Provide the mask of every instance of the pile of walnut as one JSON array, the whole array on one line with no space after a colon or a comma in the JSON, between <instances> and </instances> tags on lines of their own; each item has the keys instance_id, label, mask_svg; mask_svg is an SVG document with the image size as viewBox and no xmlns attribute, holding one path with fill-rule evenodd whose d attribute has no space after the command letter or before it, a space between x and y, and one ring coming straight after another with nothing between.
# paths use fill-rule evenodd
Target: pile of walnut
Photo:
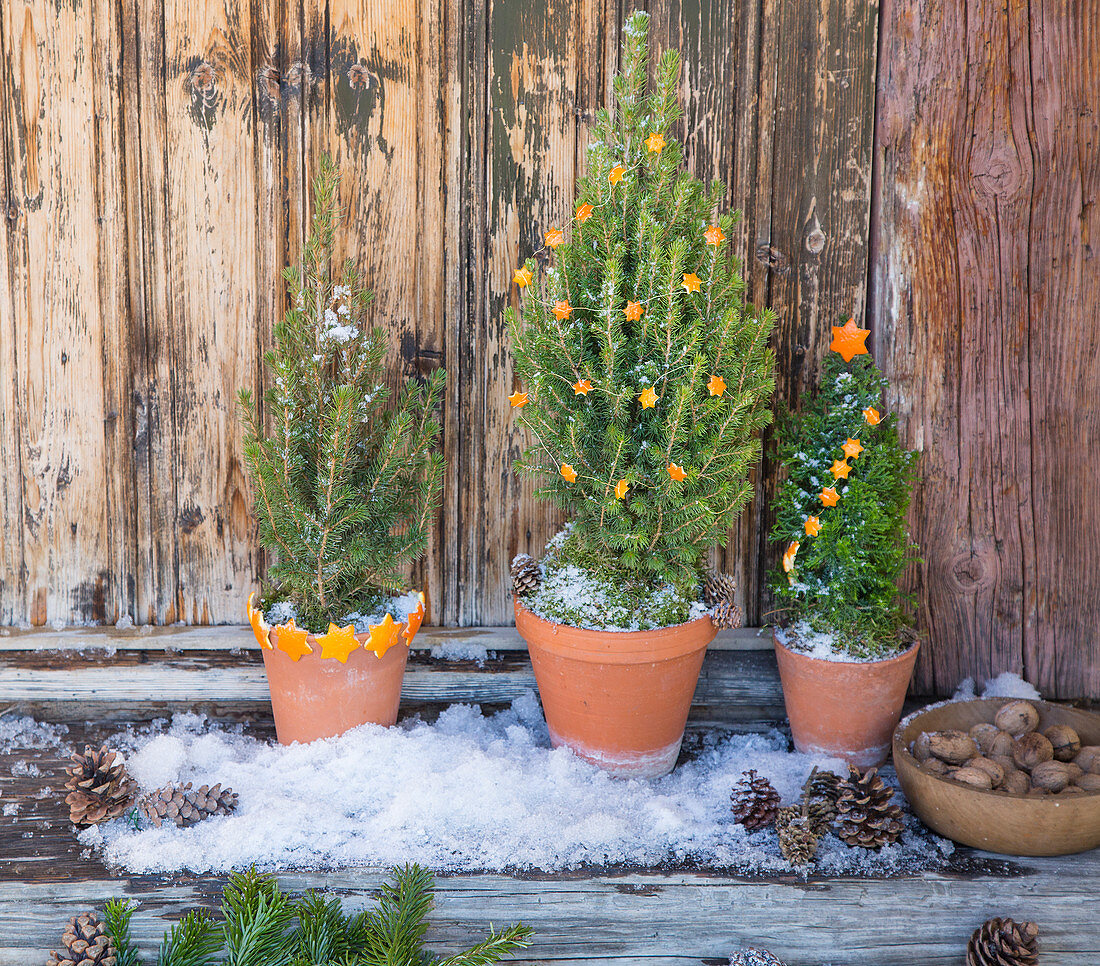
<instances>
[{"instance_id":1,"label":"pile of walnut","mask_svg":"<svg viewBox=\"0 0 1100 966\"><path fill-rule=\"evenodd\" d=\"M1053 725L1040 733L1038 712L1028 701L1016 700L1002 706L992 723L981 723L972 727L969 733L957 730L921 733L909 747L923 771L980 788L1021 795L1074 794L1100 791L1100 745L1082 746L1078 733L1066 725Z\"/></svg>"}]
</instances>

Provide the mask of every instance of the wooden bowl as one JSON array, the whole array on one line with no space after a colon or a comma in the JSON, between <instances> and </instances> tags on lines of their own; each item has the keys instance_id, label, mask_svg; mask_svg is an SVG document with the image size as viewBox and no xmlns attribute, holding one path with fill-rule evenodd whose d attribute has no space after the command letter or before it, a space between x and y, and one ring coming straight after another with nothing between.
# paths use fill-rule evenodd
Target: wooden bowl
<instances>
[{"instance_id":1,"label":"wooden bowl","mask_svg":"<svg viewBox=\"0 0 1100 966\"><path fill-rule=\"evenodd\" d=\"M900 724L893 737L893 759L900 783L914 813L934 831L957 842L988 851L1009 855L1052 856L1081 852L1100 846L1100 792L1065 795L1026 796L979 789L920 771L919 764L907 748L920 733L956 729L965 732L977 723L992 722L999 708L1013 699L992 698L945 704L916 715ZM1100 745L1100 715L1038 701L1030 701L1040 714L1039 731L1059 723L1071 726L1081 735L1082 745Z\"/></svg>"}]
</instances>

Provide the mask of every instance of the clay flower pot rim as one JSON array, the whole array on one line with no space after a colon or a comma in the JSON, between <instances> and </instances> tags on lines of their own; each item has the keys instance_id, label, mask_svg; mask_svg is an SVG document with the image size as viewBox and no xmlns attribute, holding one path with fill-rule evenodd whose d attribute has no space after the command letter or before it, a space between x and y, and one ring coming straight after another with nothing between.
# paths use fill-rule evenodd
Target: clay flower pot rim
<instances>
[{"instance_id":1,"label":"clay flower pot rim","mask_svg":"<svg viewBox=\"0 0 1100 966\"><path fill-rule=\"evenodd\" d=\"M699 617L670 625L664 625L643 630L627 631L611 628L588 628L561 622L554 621L541 615L529 608L517 597L515 601L517 607L522 609L534 619L555 627L561 627L580 632L617 635L624 639L628 639L632 637L641 638L665 631L692 626L703 620L711 620L709 612Z\"/></svg>"},{"instance_id":2,"label":"clay flower pot rim","mask_svg":"<svg viewBox=\"0 0 1100 966\"><path fill-rule=\"evenodd\" d=\"M859 667L860 666L884 666L892 662L899 662L905 659L912 651L920 646L920 641L916 640L906 649L891 657L869 660L845 661L831 661L827 659L817 657L789 646L779 640L777 634L777 628L773 627L773 640L776 646L781 648L788 653L799 658L821 664Z\"/></svg>"}]
</instances>

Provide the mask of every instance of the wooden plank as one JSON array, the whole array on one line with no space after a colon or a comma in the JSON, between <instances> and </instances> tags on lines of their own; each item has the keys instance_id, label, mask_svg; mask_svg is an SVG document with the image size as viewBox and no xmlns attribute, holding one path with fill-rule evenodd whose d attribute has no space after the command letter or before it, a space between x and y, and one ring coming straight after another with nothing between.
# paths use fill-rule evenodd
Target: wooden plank
<instances>
[{"instance_id":1,"label":"wooden plank","mask_svg":"<svg viewBox=\"0 0 1100 966\"><path fill-rule=\"evenodd\" d=\"M1080 535L1095 529L1100 510L1081 468L1100 443L1100 417L1075 401L1093 398L1100 386L1094 318L1100 286L1090 265L1090 239L1100 227L1097 119L1087 108L1100 94L1094 63L1100 52L1096 2L1002 7L974 0L963 5L935 2L885 5L876 146L879 176L872 293L877 351L894 383L890 405L899 412L907 441L923 453L912 524L924 561L914 579L926 647L918 664L918 684L923 690L945 689L964 675L993 676L1005 670L1021 673L1051 696L1100 695L1100 643L1094 638L1100 582L1100 551Z\"/></svg>"}]
</instances>

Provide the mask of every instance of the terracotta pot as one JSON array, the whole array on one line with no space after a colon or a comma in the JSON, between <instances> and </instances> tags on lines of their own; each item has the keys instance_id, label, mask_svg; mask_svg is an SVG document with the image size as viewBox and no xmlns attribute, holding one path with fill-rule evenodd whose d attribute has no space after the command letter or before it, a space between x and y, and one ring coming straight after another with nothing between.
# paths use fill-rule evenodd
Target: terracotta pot
<instances>
[{"instance_id":1,"label":"terracotta pot","mask_svg":"<svg viewBox=\"0 0 1100 966\"><path fill-rule=\"evenodd\" d=\"M567 745L580 757L619 777L656 778L671 771L677 760L690 707L708 644L717 632L708 616L673 627L635 632L585 630L547 621L530 612L515 600L516 628L527 642L553 746Z\"/></svg>"},{"instance_id":2,"label":"terracotta pot","mask_svg":"<svg viewBox=\"0 0 1100 966\"><path fill-rule=\"evenodd\" d=\"M815 658L784 646L773 636L786 708L796 749L801 752L824 754L841 758L862 769L880 764L889 756L892 732L898 723L919 648L919 642L898 656L880 661L861 663L835 662Z\"/></svg>"},{"instance_id":3,"label":"terracotta pot","mask_svg":"<svg viewBox=\"0 0 1100 966\"><path fill-rule=\"evenodd\" d=\"M423 594L420 607L404 624L388 618L368 633L350 634L351 626L343 630L330 626L329 635L304 634L292 621L273 627L265 623L262 613L252 606L252 595L248 600L248 615L262 653L270 691L277 736L280 743L306 742L332 737L369 722L389 727L397 721L403 678L410 646L424 616Z\"/></svg>"}]
</instances>

